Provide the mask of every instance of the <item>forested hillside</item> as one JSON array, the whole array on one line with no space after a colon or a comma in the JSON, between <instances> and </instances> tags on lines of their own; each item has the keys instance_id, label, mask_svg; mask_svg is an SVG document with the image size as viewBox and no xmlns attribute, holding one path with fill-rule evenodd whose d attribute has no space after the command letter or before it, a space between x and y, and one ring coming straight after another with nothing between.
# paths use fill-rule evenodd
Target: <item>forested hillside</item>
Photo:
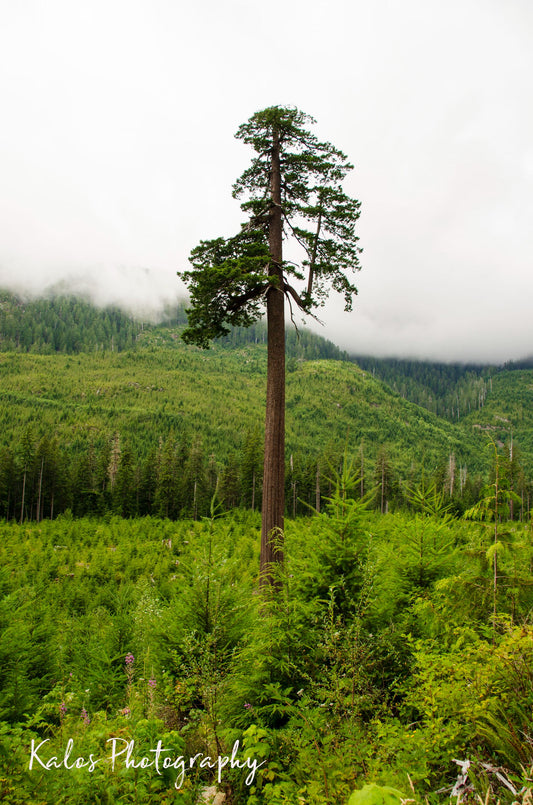
<instances>
[{"instance_id":1,"label":"forested hillside","mask_svg":"<svg viewBox=\"0 0 533 805\"><path fill-rule=\"evenodd\" d=\"M376 358L368 356L356 356L352 358L364 369L387 384L402 397L428 409L441 417L456 421L471 412L482 408L491 387L491 379L502 367L478 364L458 363L444 363L388 358Z\"/></svg>"},{"instance_id":2,"label":"forested hillside","mask_svg":"<svg viewBox=\"0 0 533 805\"><path fill-rule=\"evenodd\" d=\"M490 392L487 396L485 404L479 409L468 414L465 418L464 424L492 436L496 441L507 443L510 452L521 452L528 457L533 454L533 371L529 369L517 369L503 370L495 375L490 384Z\"/></svg>"},{"instance_id":3,"label":"forested hillside","mask_svg":"<svg viewBox=\"0 0 533 805\"><path fill-rule=\"evenodd\" d=\"M70 509L77 515L114 511L123 515L198 516L205 513L215 489L226 507L242 505L256 509L261 505L262 431L266 361L264 325L258 324L249 330L236 329L206 352L183 344L179 335L186 317L183 306L178 306L160 326L136 322L117 310L101 310L72 296L26 302L4 293L2 300L2 344L8 347L1 357L0 414L0 513L9 519L40 519ZM374 488L375 504L384 510L408 504L406 488L423 478L447 492L460 512L477 500L490 464L489 438L493 438L508 455L510 483L524 501L519 511L529 511L533 456L529 400L532 377L529 371L506 372L484 377L463 367L428 365L419 366L419 389L433 388L438 399L445 399L447 387L478 388L478 402L469 413L452 423L404 399L377 379L374 371L362 371L332 344L310 333L288 331L287 424L287 509L290 514L304 513L327 493L329 475L346 451L356 457L362 474L361 493Z\"/></svg>"},{"instance_id":4,"label":"forested hillside","mask_svg":"<svg viewBox=\"0 0 533 805\"><path fill-rule=\"evenodd\" d=\"M40 516L70 508L76 513L102 512L107 507L127 515L155 513L175 517L182 513L204 512L218 482L219 495L230 505L260 505L262 465L262 419L266 354L263 344L233 349L216 346L207 353L171 339L170 344L117 353L42 356L16 353L3 354L0 419L0 504L3 516L21 518L23 508L28 516ZM457 467L468 467L462 491L469 504L473 477L487 465L480 431L459 432L454 426L405 401L351 363L331 361L296 361L287 381L288 469L290 511L303 511L301 500L315 504L317 483L322 484L345 450L358 454L366 488L384 487L384 502L401 498L401 481L419 479L422 473L446 472L450 454L456 457Z\"/></svg>"},{"instance_id":5,"label":"forested hillside","mask_svg":"<svg viewBox=\"0 0 533 805\"><path fill-rule=\"evenodd\" d=\"M124 803L196 805L216 796L227 805L440 805L451 801L504 805L530 805L533 753L530 725L533 696L533 549L531 518L533 463L533 371L411 366L404 389L393 390L367 364L364 370L326 341L305 331L288 339L285 561L270 601L259 594L258 586L266 357L263 326L234 331L206 352L182 343L183 307L173 310L159 327L73 298L26 302L4 295L1 301L0 412L0 798L8 805L72 805ZM439 403L464 388L459 418L440 416L406 398L431 389ZM125 751L113 765L109 749L116 744ZM478 404L466 404L476 387ZM386 381L399 383L400 369Z\"/></svg>"},{"instance_id":6,"label":"forested hillside","mask_svg":"<svg viewBox=\"0 0 533 805\"><path fill-rule=\"evenodd\" d=\"M97 307L88 300L75 295L50 293L47 297L24 299L9 292L0 290L0 351L13 351L43 354L63 353L70 354L103 352L107 351L118 352L135 347L139 341L145 345L151 343L172 343L187 323L186 304L182 302L165 307L158 323L135 318L118 307ZM286 346L289 359L313 359L330 358L347 361L347 355L331 342L304 329L296 330L292 328L287 331ZM266 327L261 321L249 328L235 327L228 336L218 339L218 343L232 347L266 343Z\"/></svg>"},{"instance_id":7,"label":"forested hillside","mask_svg":"<svg viewBox=\"0 0 533 805\"><path fill-rule=\"evenodd\" d=\"M118 308L111 307L98 309L87 301L74 296L55 296L25 300L6 291L0 291L0 351L12 351L33 352L42 354L92 352L108 350L119 351L132 347L142 326Z\"/></svg>"},{"instance_id":8,"label":"forested hillside","mask_svg":"<svg viewBox=\"0 0 533 805\"><path fill-rule=\"evenodd\" d=\"M87 299L64 293L52 293L43 298L21 298L7 291L0 291L0 351L16 351L43 354L112 351L118 352L141 345L171 343L177 339L187 321L185 302L167 306L158 323L136 319L117 307L97 307ZM290 370L295 360L331 359L356 362L361 368L385 383L400 396L450 421L457 421L468 414L482 408L491 389L492 378L502 370L533 369L531 358L501 366L491 366L479 364L444 363L387 358L383 359L366 356L351 356L326 339L307 330L289 327L285 337ZM226 336L217 340L220 345L234 347L266 343L266 325L260 321L248 328L236 327Z\"/></svg>"}]
</instances>

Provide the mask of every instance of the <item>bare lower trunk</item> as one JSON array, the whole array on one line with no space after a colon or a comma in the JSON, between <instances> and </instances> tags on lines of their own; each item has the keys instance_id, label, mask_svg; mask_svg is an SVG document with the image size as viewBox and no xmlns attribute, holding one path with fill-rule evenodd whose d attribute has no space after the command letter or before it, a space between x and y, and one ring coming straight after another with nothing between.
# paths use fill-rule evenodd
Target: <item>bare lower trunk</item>
<instances>
[{"instance_id":1,"label":"bare lower trunk","mask_svg":"<svg viewBox=\"0 0 533 805\"><path fill-rule=\"evenodd\" d=\"M271 180L271 205L269 231L269 246L271 257L269 274L276 278L276 283L267 291L267 322L268 344L264 466L263 486L260 573L260 586L271 585L275 582L274 567L283 564L283 541L285 494L285 344L284 287L282 261L282 232L279 145L278 134L274 131L273 138Z\"/></svg>"},{"instance_id":2,"label":"bare lower trunk","mask_svg":"<svg viewBox=\"0 0 533 805\"><path fill-rule=\"evenodd\" d=\"M252 473L252 500L251 505L252 511L255 511L255 487L256 481L255 470L253 470Z\"/></svg>"},{"instance_id":3,"label":"bare lower trunk","mask_svg":"<svg viewBox=\"0 0 533 805\"><path fill-rule=\"evenodd\" d=\"M284 494L285 432L285 388L284 298L282 293L276 289L270 289L267 307L268 341L267 395L265 427L265 444L262 513L261 561L260 566L261 584L273 584L272 565L283 563Z\"/></svg>"},{"instance_id":4,"label":"bare lower trunk","mask_svg":"<svg viewBox=\"0 0 533 805\"><path fill-rule=\"evenodd\" d=\"M41 514L41 503L42 485L44 465L44 457L42 458L41 467L39 481L38 495L37 512L37 523L42 519Z\"/></svg>"},{"instance_id":5,"label":"bare lower trunk","mask_svg":"<svg viewBox=\"0 0 533 805\"><path fill-rule=\"evenodd\" d=\"M361 442L360 454L361 458L360 484L360 494L361 500L364 496L364 451L363 442Z\"/></svg>"},{"instance_id":6,"label":"bare lower trunk","mask_svg":"<svg viewBox=\"0 0 533 805\"><path fill-rule=\"evenodd\" d=\"M26 481L26 468L24 471L23 482L22 497L21 508L20 519L20 523L22 523L24 518L25 497Z\"/></svg>"}]
</instances>

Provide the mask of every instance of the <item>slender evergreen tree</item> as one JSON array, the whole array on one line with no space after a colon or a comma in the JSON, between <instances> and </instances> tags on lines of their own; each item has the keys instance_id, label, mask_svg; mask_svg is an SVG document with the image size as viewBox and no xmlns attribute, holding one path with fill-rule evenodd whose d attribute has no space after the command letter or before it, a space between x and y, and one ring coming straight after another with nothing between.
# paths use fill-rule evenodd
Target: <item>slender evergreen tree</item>
<instances>
[{"instance_id":1,"label":"slender evergreen tree","mask_svg":"<svg viewBox=\"0 0 533 805\"><path fill-rule=\"evenodd\" d=\"M249 218L235 237L203 241L191 253L192 270L179 273L190 290L189 324L183 334L184 341L208 348L211 339L227 334L231 326L249 326L259 317L266 304L268 340L267 389L262 509L261 581L272 583L272 565L283 561L285 430L285 299L289 302L292 314L294 305L306 315L325 302L330 287L344 295L346 310L351 310L353 295L358 292L346 273L359 268L359 249L355 229L360 203L345 194L341 184L352 167L343 153L330 144L321 142L304 127L316 121L294 108L274 106L258 112L237 130L236 137L253 148L256 156L233 187L233 197L242 199L241 207ZM294 241L302 258L297 262L284 259L283 244L288 238Z\"/></svg>"}]
</instances>

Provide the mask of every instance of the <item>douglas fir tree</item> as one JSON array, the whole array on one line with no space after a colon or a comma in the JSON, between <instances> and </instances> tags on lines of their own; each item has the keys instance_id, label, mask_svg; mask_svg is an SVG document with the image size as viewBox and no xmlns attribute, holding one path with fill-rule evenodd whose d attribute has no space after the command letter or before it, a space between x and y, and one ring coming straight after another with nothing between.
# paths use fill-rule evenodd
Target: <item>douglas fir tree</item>
<instances>
[{"instance_id":1,"label":"douglas fir tree","mask_svg":"<svg viewBox=\"0 0 533 805\"><path fill-rule=\"evenodd\" d=\"M283 562L285 430L285 301L307 314L324 303L330 287L344 295L346 311L351 310L353 295L358 292L346 273L359 269L359 249L355 229L361 203L346 195L341 184L352 167L343 153L328 143L321 142L304 127L315 122L311 117L293 108L274 106L258 112L239 128L236 136L254 149L255 157L233 187L234 198L244 199L240 207L249 217L234 237L203 241L191 253L192 270L179 273L190 290L191 305L187 328L182 336L186 342L208 348L210 339L226 334L232 325L248 326L258 319L266 306L268 337L268 355L264 466L262 503L261 582L271 584L273 580L273 564ZM302 259L297 263L284 259L283 248L285 240L292 240L299 244Z\"/></svg>"}]
</instances>

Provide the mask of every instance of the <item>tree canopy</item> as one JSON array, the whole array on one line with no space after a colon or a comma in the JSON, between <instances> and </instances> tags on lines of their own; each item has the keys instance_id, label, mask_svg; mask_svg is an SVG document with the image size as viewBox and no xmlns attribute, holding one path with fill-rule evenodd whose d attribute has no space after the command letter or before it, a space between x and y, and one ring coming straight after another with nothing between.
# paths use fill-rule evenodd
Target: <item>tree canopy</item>
<instances>
[{"instance_id":1,"label":"tree canopy","mask_svg":"<svg viewBox=\"0 0 533 805\"><path fill-rule=\"evenodd\" d=\"M303 312L311 314L315 308L325 303L330 288L344 295L346 310L351 310L353 297L358 291L348 275L360 268L358 238L355 233L355 225L360 213L360 203L347 195L342 188L342 182L353 167L344 154L329 143L322 142L303 127L315 123L313 118L295 109L275 106L260 111L238 129L236 137L252 147L256 153L251 164L234 184L232 196L242 200L241 207L248 217L238 233L228 238L221 237L201 242L190 254L191 270L179 272L190 291L189 325L183 336L185 341L205 348L213 338L227 334L231 326L248 326L261 316L269 287L279 287L280 279L272 269L271 229L273 208L277 205L272 198L272 161L273 137L276 132L279 152L281 228L283 241L293 240L301 259L282 261L284 295Z\"/></svg>"}]
</instances>

